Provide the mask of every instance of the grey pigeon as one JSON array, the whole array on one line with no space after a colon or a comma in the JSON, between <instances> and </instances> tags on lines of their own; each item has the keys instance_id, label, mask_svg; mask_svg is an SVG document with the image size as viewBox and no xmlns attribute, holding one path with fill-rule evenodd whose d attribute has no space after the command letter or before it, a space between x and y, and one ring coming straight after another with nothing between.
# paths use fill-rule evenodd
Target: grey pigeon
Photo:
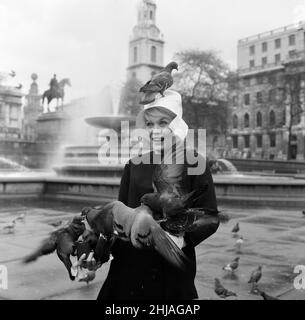
<instances>
[{"instance_id":1,"label":"grey pigeon","mask_svg":"<svg viewBox=\"0 0 305 320\"><path fill-rule=\"evenodd\" d=\"M41 245L32 253L23 259L23 263L28 263L32 262L36 260L41 256L46 255L52 253L56 250L58 256L65 266L69 274L70 279L73 281L76 278L72 275L71 270L72 264L70 258L71 255L74 255L75 248L75 244L74 244L79 237L85 230L85 224L83 223L84 217L75 216L69 226L61 228L50 233L49 237L42 241Z\"/></svg>"},{"instance_id":2,"label":"grey pigeon","mask_svg":"<svg viewBox=\"0 0 305 320\"><path fill-rule=\"evenodd\" d=\"M142 87L141 87L139 91L144 93L144 94L140 101L140 104L147 104L151 103L156 100L155 99L157 93L160 93L163 97L164 95L164 91L169 88L173 85L172 71L173 69L178 70L178 64L175 62L170 62L169 64L158 73L152 76L151 80L150 80Z\"/></svg>"},{"instance_id":3,"label":"grey pigeon","mask_svg":"<svg viewBox=\"0 0 305 320\"><path fill-rule=\"evenodd\" d=\"M231 296L237 296L237 294L223 287L218 278L215 278L215 285L214 290L216 294L222 298L225 298Z\"/></svg>"},{"instance_id":4,"label":"grey pigeon","mask_svg":"<svg viewBox=\"0 0 305 320\"><path fill-rule=\"evenodd\" d=\"M238 223L233 227L232 232L233 233L238 233L240 229L239 227L239 223Z\"/></svg>"},{"instance_id":5,"label":"grey pigeon","mask_svg":"<svg viewBox=\"0 0 305 320\"><path fill-rule=\"evenodd\" d=\"M258 293L263 297L263 300L281 300L273 296L266 294L265 292L258 289Z\"/></svg>"},{"instance_id":6,"label":"grey pigeon","mask_svg":"<svg viewBox=\"0 0 305 320\"><path fill-rule=\"evenodd\" d=\"M305 210L303 210L302 213L305 218Z\"/></svg>"},{"instance_id":7,"label":"grey pigeon","mask_svg":"<svg viewBox=\"0 0 305 320\"><path fill-rule=\"evenodd\" d=\"M262 266L258 266L258 268L253 271L249 280L248 283L256 283L261 279L262 275Z\"/></svg>"},{"instance_id":8,"label":"grey pigeon","mask_svg":"<svg viewBox=\"0 0 305 320\"><path fill-rule=\"evenodd\" d=\"M111 248L111 244L117 236L118 237L126 241L130 241L135 248L142 249L149 248L154 249L171 264L184 270L185 264L188 260L182 250L180 250L172 240L154 219L151 211L148 206L142 204L136 208L131 208L119 201L113 201L104 206L99 206L91 208L87 207L82 209L82 216L85 216L88 223L92 230L96 234L102 234L105 239L106 237L106 242L110 242L110 247L106 244L106 249L102 248L101 251L105 249L108 253ZM97 253L97 257L101 256Z\"/></svg>"},{"instance_id":9,"label":"grey pigeon","mask_svg":"<svg viewBox=\"0 0 305 320\"><path fill-rule=\"evenodd\" d=\"M223 270L233 272L236 270L237 270L237 269L239 265L239 259L241 258L237 257L232 261L232 262L223 267Z\"/></svg>"}]
</instances>

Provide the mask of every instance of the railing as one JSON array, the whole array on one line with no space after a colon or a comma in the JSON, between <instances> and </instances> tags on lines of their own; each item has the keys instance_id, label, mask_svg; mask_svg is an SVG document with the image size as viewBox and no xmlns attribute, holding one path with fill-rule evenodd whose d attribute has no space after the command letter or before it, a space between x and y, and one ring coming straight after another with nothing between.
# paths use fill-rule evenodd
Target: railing
<instances>
[{"instance_id":1,"label":"railing","mask_svg":"<svg viewBox=\"0 0 305 320\"><path fill-rule=\"evenodd\" d=\"M285 32L291 30L293 30L305 27L305 21L301 21L298 23L289 25L275 29L255 35L240 39L237 44L241 44L256 40L277 34Z\"/></svg>"},{"instance_id":2,"label":"railing","mask_svg":"<svg viewBox=\"0 0 305 320\"><path fill-rule=\"evenodd\" d=\"M237 70L239 74L244 74L259 71L263 71L271 69L279 69L283 68L283 66L281 62L276 62L278 63L273 62L275 63L270 63L263 65L251 67L245 68L241 68Z\"/></svg>"}]
</instances>

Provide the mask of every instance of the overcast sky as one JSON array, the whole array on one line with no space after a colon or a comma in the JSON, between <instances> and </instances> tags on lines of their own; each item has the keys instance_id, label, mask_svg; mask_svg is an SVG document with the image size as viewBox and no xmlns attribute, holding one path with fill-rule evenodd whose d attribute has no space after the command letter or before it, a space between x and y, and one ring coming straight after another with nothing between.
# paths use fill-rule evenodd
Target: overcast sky
<instances>
[{"instance_id":1,"label":"overcast sky","mask_svg":"<svg viewBox=\"0 0 305 320\"><path fill-rule=\"evenodd\" d=\"M97 92L108 84L121 84L125 81L128 56L128 40L137 18L137 3L141 0L0 0L0 71L15 70L17 75L15 81L23 84L23 92L27 92L31 81L30 76L33 72L37 73L40 92L48 88L49 79L56 73L58 78L69 77L73 86L66 90L67 100ZM229 63L232 67L236 67L237 45L238 39L283 26L305 18L305 1L295 0L157 0L157 24L165 38L165 63L170 60L176 51L193 48L218 50L223 59Z\"/></svg>"}]
</instances>

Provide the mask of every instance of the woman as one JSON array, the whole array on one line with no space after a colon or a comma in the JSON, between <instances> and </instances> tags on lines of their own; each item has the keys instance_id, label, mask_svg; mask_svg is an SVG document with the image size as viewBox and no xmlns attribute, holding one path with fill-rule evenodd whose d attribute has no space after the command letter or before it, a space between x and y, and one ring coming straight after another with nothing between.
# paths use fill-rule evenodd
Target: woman
<instances>
[{"instance_id":1,"label":"woman","mask_svg":"<svg viewBox=\"0 0 305 320\"><path fill-rule=\"evenodd\" d=\"M98 300L139 300L158 299L162 300L173 299L181 299L186 300L198 298L197 292L194 283L196 272L195 246L215 232L219 225L215 192L212 178L207 165L205 171L198 175L186 175L183 183L188 192L200 189L205 190L197 200L193 203L193 207L200 207L209 208L215 218L211 224L203 226L194 232L186 232L183 238L172 237L178 245L193 263L189 264L185 271L178 270L170 265L155 251L141 250L134 248L131 243L119 240L115 242L112 251L113 258L108 275L98 296ZM157 99L149 105L145 105L144 109L137 117L137 127L147 129L153 151L142 155L142 163L137 157L131 160L126 164L121 181L118 199L128 206L134 208L139 207L141 197L146 194L154 192L152 178L156 164L151 162L154 154L166 153L171 149L171 145L166 144L172 139L165 139L169 135L173 134L178 141L183 142L187 134L188 128L182 117L182 106L181 97L176 91L168 90L164 92L164 96ZM186 167L195 166L185 162ZM199 161L205 161L203 157L199 157ZM190 151L186 150L186 159Z\"/></svg>"}]
</instances>

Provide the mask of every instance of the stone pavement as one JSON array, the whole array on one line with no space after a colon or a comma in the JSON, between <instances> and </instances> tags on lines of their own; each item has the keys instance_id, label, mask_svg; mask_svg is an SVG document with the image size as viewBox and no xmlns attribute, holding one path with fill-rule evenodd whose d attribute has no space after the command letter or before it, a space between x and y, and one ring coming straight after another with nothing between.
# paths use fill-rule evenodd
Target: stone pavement
<instances>
[{"instance_id":1,"label":"stone pavement","mask_svg":"<svg viewBox=\"0 0 305 320\"><path fill-rule=\"evenodd\" d=\"M305 237L305 220L299 210L283 210L244 208L232 208L226 207L221 209L228 213L231 219L227 224L221 224L216 233L196 248L197 258L197 271L196 284L200 299L220 299L214 292L214 278L218 277L225 287L237 293L238 297L231 297L227 300L262 300L261 296L249 294L250 286L247 282L252 271L259 265L263 265L263 275L259 283L259 288L269 294L285 300L305 300L305 290L296 290L293 286L293 279L297 276L293 272L295 265L305 265L304 247ZM27 265L21 264L21 259L35 248L45 236L55 228L47 223L69 219L87 204L33 201L6 201L0 200L0 265L5 265L8 269L8 290L0 289L0 299L58 299L63 300L96 299L99 290L108 272L109 263L104 264L97 272L95 280L88 285L82 282L70 282L66 269L55 253L41 258L35 262ZM15 234L7 234L2 230L3 226L21 213L26 213L26 218L24 222L17 222ZM240 234L245 238L240 252L238 254L234 245L237 239L230 231L237 221L240 225ZM222 270L223 266L233 260L236 256L240 256L240 266L233 276Z\"/></svg>"}]
</instances>

